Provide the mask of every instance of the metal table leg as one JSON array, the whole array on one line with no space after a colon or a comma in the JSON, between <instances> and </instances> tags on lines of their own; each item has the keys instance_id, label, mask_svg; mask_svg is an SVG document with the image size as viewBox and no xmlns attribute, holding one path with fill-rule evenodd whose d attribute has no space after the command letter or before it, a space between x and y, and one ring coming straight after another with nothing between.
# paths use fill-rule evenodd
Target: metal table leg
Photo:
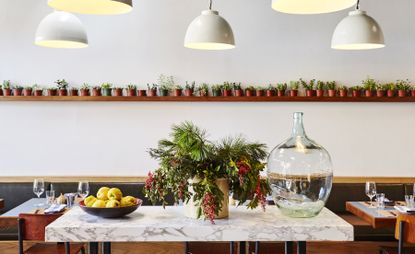
<instances>
[{"instance_id":1,"label":"metal table leg","mask_svg":"<svg viewBox=\"0 0 415 254\"><path fill-rule=\"evenodd\" d=\"M297 243L297 253L300 254L306 254L306 243L305 241L301 241Z\"/></svg>"},{"instance_id":2,"label":"metal table leg","mask_svg":"<svg viewBox=\"0 0 415 254\"><path fill-rule=\"evenodd\" d=\"M103 254L111 254L111 243L109 242L103 242L102 244Z\"/></svg>"},{"instance_id":3,"label":"metal table leg","mask_svg":"<svg viewBox=\"0 0 415 254\"><path fill-rule=\"evenodd\" d=\"M240 249L239 253L242 254L246 254L246 242L244 241L240 242L239 243L239 251Z\"/></svg>"},{"instance_id":4,"label":"metal table leg","mask_svg":"<svg viewBox=\"0 0 415 254\"><path fill-rule=\"evenodd\" d=\"M234 246L234 242L232 242L234 241L230 242L230 254L235 254Z\"/></svg>"},{"instance_id":5,"label":"metal table leg","mask_svg":"<svg viewBox=\"0 0 415 254\"><path fill-rule=\"evenodd\" d=\"M189 246L189 242L185 242L184 251L185 254L189 254L190 253Z\"/></svg>"},{"instance_id":6,"label":"metal table leg","mask_svg":"<svg viewBox=\"0 0 415 254\"><path fill-rule=\"evenodd\" d=\"M258 241L256 242L255 243L255 254L259 254L260 248L260 242Z\"/></svg>"},{"instance_id":7,"label":"metal table leg","mask_svg":"<svg viewBox=\"0 0 415 254\"><path fill-rule=\"evenodd\" d=\"M90 254L98 254L98 242L89 242L88 246L89 250L88 254L89 253Z\"/></svg>"},{"instance_id":8,"label":"metal table leg","mask_svg":"<svg viewBox=\"0 0 415 254\"><path fill-rule=\"evenodd\" d=\"M291 241L287 241L289 242L285 242L285 254L293 254L293 242Z\"/></svg>"}]
</instances>

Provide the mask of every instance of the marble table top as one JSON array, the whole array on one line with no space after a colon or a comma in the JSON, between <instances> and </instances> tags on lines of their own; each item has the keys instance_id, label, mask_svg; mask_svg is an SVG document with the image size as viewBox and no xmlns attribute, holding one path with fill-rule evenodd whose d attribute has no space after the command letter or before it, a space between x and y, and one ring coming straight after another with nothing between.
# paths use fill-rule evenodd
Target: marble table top
<instances>
[{"instance_id":1,"label":"marble table top","mask_svg":"<svg viewBox=\"0 0 415 254\"><path fill-rule=\"evenodd\" d=\"M193 241L353 241L353 226L346 222L326 208L317 216L313 218L290 218L282 215L276 206L268 206L265 212L260 209L249 210L244 207L230 207L230 218L215 220L215 226L208 221L192 219L184 216L184 207L179 206L162 208L157 206L143 206L131 214L121 219L105 219L86 214L80 207L74 207L68 212L46 227L45 240L52 242L127 242L168 241L172 242Z\"/></svg>"}]
</instances>

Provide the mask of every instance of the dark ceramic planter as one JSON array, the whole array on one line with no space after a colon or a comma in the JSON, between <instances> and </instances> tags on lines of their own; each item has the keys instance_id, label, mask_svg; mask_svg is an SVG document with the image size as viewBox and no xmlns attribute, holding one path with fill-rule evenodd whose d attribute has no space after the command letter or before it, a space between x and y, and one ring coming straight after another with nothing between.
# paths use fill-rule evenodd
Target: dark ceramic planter
<instances>
[{"instance_id":1,"label":"dark ceramic planter","mask_svg":"<svg viewBox=\"0 0 415 254\"><path fill-rule=\"evenodd\" d=\"M222 94L220 90L212 90L212 96L217 97L222 96Z\"/></svg>"},{"instance_id":2,"label":"dark ceramic planter","mask_svg":"<svg viewBox=\"0 0 415 254\"><path fill-rule=\"evenodd\" d=\"M165 89L159 89L159 95L164 97L169 95L169 91Z\"/></svg>"},{"instance_id":3,"label":"dark ceramic planter","mask_svg":"<svg viewBox=\"0 0 415 254\"><path fill-rule=\"evenodd\" d=\"M112 96L112 89L110 88L102 88L101 90L102 96L108 96L106 97L111 96Z\"/></svg>"},{"instance_id":4,"label":"dark ceramic planter","mask_svg":"<svg viewBox=\"0 0 415 254\"><path fill-rule=\"evenodd\" d=\"M23 89L23 96L32 96L32 89Z\"/></svg>"}]
</instances>

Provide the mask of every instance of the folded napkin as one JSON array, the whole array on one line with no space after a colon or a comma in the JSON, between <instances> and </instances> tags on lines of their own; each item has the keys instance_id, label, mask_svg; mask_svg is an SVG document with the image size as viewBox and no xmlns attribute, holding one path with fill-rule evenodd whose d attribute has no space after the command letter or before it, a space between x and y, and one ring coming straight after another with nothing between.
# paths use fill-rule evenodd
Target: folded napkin
<instances>
[{"instance_id":1,"label":"folded napkin","mask_svg":"<svg viewBox=\"0 0 415 254\"><path fill-rule=\"evenodd\" d=\"M395 209L402 213L415 213L415 208L410 208L406 206L402 206L396 205L398 206L394 206Z\"/></svg>"},{"instance_id":2,"label":"folded napkin","mask_svg":"<svg viewBox=\"0 0 415 254\"><path fill-rule=\"evenodd\" d=\"M64 204L54 204L52 205L44 211L45 214L49 214L62 212L66 207L66 205Z\"/></svg>"}]
</instances>

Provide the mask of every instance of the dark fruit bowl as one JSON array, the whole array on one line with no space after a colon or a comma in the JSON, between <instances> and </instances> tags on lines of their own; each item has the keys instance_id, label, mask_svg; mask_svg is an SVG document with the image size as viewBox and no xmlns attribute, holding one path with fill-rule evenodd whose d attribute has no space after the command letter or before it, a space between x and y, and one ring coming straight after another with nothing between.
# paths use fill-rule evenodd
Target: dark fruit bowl
<instances>
[{"instance_id":1,"label":"dark fruit bowl","mask_svg":"<svg viewBox=\"0 0 415 254\"><path fill-rule=\"evenodd\" d=\"M132 206L113 208L99 208L89 207L85 206L84 201L81 201L79 204L82 210L89 214L100 217L105 218L119 218L129 214L133 212L141 205L143 201L139 199L137 199L137 204Z\"/></svg>"}]
</instances>

